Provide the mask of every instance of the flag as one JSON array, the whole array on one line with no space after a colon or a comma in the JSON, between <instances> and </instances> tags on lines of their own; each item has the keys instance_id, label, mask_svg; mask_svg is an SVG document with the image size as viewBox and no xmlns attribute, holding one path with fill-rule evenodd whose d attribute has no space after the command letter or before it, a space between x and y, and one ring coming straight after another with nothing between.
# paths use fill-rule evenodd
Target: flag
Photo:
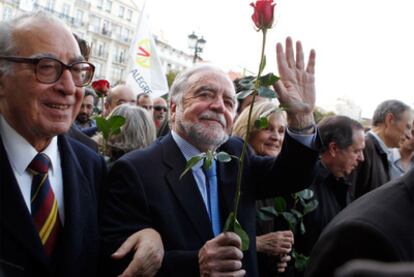
<instances>
[{"instance_id":1,"label":"flag","mask_svg":"<svg viewBox=\"0 0 414 277\"><path fill-rule=\"evenodd\" d=\"M149 28L147 19L145 15L145 5L144 3L138 23L136 34L132 42L130 50L132 69L127 76L126 83L133 89L136 94L143 93L149 93L153 99L168 93L168 83L165 74L162 69L160 61L156 51L156 46L151 32Z\"/></svg>"}]
</instances>

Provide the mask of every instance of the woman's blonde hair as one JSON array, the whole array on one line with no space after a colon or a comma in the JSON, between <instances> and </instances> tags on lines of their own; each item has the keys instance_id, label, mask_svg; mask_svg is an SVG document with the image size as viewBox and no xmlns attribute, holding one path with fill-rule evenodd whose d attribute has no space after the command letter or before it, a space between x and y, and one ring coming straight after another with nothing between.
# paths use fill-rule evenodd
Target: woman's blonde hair
<instances>
[{"instance_id":1,"label":"woman's blonde hair","mask_svg":"<svg viewBox=\"0 0 414 277\"><path fill-rule=\"evenodd\" d=\"M286 120L286 115L284 111L276 106L276 104L268 101L255 102L252 112L250 123L250 127L251 131L250 136L254 132L259 130L255 126L255 121L261 117L265 117L269 119L272 114L281 115ZM249 107L247 107L238 117L234 124L232 135L244 139L246 135L247 130L248 120Z\"/></svg>"}]
</instances>

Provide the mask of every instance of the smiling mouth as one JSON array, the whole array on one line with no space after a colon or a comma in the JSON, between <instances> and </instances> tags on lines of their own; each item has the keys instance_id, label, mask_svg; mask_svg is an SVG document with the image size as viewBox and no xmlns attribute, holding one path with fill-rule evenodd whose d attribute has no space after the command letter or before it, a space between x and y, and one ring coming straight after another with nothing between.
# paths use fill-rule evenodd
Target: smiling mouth
<instances>
[{"instance_id":1,"label":"smiling mouth","mask_svg":"<svg viewBox=\"0 0 414 277\"><path fill-rule=\"evenodd\" d=\"M47 104L45 105L49 107L49 108L61 110L65 110L69 108L70 106L71 105L57 104Z\"/></svg>"}]
</instances>

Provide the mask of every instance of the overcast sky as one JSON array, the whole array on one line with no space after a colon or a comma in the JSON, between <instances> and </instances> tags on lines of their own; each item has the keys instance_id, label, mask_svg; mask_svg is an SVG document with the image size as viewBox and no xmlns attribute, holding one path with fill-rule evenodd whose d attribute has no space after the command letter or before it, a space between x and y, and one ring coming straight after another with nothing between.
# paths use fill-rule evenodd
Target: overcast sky
<instances>
[{"instance_id":1,"label":"overcast sky","mask_svg":"<svg viewBox=\"0 0 414 277\"><path fill-rule=\"evenodd\" d=\"M349 98L362 108L362 116L371 117L374 109L381 101L392 98L399 99L413 106L414 101L414 90L413 85L414 77L414 15L414 0L396 0L392 1L376 0L278 0L275 11L276 24L269 34L266 53L267 57L267 66L264 72L276 70L275 55L275 45L277 41L283 41L287 35L302 41L307 55L310 48L315 48L317 55L316 76L317 84L317 105L331 110L337 98ZM148 0L146 10L152 30L156 33L163 32L163 37L172 45L182 50L187 50L187 36L193 31L204 36L207 41L202 57L219 65L225 69L241 70L245 68L257 72L259 50L262 35L254 30L251 19L252 9L247 0Z\"/></svg>"}]
</instances>

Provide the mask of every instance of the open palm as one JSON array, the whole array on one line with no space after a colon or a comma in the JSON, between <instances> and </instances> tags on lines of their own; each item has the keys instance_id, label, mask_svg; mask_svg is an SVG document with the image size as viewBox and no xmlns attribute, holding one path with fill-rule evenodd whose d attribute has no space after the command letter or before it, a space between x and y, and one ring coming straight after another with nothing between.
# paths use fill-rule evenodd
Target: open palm
<instances>
[{"instance_id":1,"label":"open palm","mask_svg":"<svg viewBox=\"0 0 414 277\"><path fill-rule=\"evenodd\" d=\"M292 40L289 36L286 40L286 52L284 52L282 44L278 43L276 48L277 54L277 60L280 79L274 86L274 89L278 92L280 103L285 107L288 115L299 114L307 115L306 114L312 113L315 105L315 80L314 76L315 62L316 55L314 50L311 50L309 56L308 63L305 70L303 49L300 40L296 44L296 58L294 54Z\"/></svg>"}]
</instances>

